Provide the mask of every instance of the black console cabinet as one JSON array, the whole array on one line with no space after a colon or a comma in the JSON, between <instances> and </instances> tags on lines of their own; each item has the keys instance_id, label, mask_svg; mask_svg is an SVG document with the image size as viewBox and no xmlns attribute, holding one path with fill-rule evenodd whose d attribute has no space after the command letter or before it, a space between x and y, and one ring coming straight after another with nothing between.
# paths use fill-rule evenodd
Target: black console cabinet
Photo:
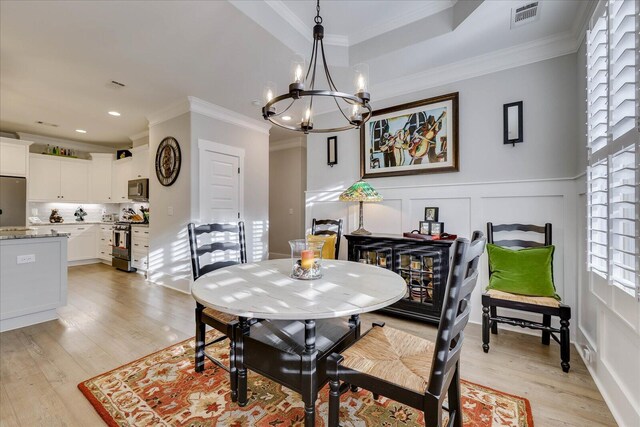
<instances>
[{"instance_id":1,"label":"black console cabinet","mask_svg":"<svg viewBox=\"0 0 640 427\"><path fill-rule=\"evenodd\" d=\"M398 235L380 234L364 236L348 234L344 236L348 241L348 260L370 264L389 269L402 276L407 284L407 290L404 298L393 304L381 310L386 313L398 315L437 324L439 322L449 267L449 249L454 241L446 240L429 241L406 238Z\"/></svg>"}]
</instances>

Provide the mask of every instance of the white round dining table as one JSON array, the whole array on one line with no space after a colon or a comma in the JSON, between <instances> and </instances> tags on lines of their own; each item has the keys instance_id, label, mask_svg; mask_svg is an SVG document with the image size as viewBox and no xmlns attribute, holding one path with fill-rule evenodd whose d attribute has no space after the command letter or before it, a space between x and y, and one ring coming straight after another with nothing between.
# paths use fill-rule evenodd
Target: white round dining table
<instances>
[{"instance_id":1,"label":"white round dining table","mask_svg":"<svg viewBox=\"0 0 640 427\"><path fill-rule=\"evenodd\" d=\"M401 299L406 293L406 284L403 278L390 270L367 264L337 260L324 260L322 266L322 278L313 280L298 280L290 277L292 266L292 259L279 259L253 263L239 264L214 271L203 276L194 282L191 293L197 302L207 307L240 317L279 320L288 320L325 319L355 315L376 310L387 306Z\"/></svg>"},{"instance_id":2,"label":"white round dining table","mask_svg":"<svg viewBox=\"0 0 640 427\"><path fill-rule=\"evenodd\" d=\"M196 301L204 306L240 317L240 333L236 334L232 360L236 377L238 402L241 407L247 404L247 368L255 370L300 393L304 404L305 427L315 427L315 404L325 373L319 373L317 367L324 362L331 351L346 340L341 338L327 351L319 351L316 345L317 339L326 344L326 337L316 337L316 320L326 323L327 319L351 316L349 323L353 325L350 334L352 343L360 334L359 314L376 310L392 304L405 296L407 288L404 279L392 271L372 265L340 260L325 260L321 266L322 278L313 280L302 280L291 278L292 259L279 259L253 263L239 264L213 271L197 279L194 283L191 292ZM291 359L285 354L281 360L278 351L262 347L260 356L250 354L252 339L247 318L264 319L268 321L304 321L304 337L303 350L299 352L298 373L293 381L290 376L283 375L282 360ZM265 364L265 360L273 361Z\"/></svg>"}]
</instances>

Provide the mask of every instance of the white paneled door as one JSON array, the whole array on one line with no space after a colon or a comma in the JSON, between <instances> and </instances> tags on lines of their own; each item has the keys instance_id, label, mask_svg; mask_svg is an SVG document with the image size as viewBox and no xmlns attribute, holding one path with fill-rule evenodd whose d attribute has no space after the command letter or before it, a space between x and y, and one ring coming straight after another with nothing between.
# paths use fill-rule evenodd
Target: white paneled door
<instances>
[{"instance_id":1,"label":"white paneled door","mask_svg":"<svg viewBox=\"0 0 640 427\"><path fill-rule=\"evenodd\" d=\"M200 165L200 221L205 222L228 222L237 221L241 218L242 206L242 188L241 184L242 160L242 151L230 147L213 144L205 149L201 148Z\"/></svg>"}]
</instances>

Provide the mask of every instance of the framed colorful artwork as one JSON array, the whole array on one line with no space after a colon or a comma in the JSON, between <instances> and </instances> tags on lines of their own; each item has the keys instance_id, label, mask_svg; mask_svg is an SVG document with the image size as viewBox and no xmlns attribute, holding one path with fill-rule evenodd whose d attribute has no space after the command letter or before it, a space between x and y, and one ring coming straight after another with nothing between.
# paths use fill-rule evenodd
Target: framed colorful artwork
<instances>
[{"instance_id":1,"label":"framed colorful artwork","mask_svg":"<svg viewBox=\"0 0 640 427\"><path fill-rule=\"evenodd\" d=\"M361 127L360 133L361 139L361 177L366 178L458 171L458 92L374 111L371 120Z\"/></svg>"}]
</instances>

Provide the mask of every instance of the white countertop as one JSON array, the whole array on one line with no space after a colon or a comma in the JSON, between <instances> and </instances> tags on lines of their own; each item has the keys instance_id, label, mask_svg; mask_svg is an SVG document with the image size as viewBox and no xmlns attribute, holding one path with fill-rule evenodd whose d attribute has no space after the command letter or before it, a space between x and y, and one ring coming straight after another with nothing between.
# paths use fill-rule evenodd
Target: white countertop
<instances>
[{"instance_id":1,"label":"white countertop","mask_svg":"<svg viewBox=\"0 0 640 427\"><path fill-rule=\"evenodd\" d=\"M292 320L322 319L348 316L376 310L388 306L405 296L406 286L404 279L392 271L371 265L347 261L325 260L322 267L323 278L315 280L298 280L290 277L292 263L291 259L279 259L253 263L236 265L216 270L196 280L192 288L192 296L203 305L226 313L249 318Z\"/></svg>"},{"instance_id":2,"label":"white countertop","mask_svg":"<svg viewBox=\"0 0 640 427\"><path fill-rule=\"evenodd\" d=\"M65 226L72 225L70 226L79 225L96 225L94 224L103 225L112 225L116 223L114 222L91 221L70 221L68 222L58 223L54 223L44 222L37 224L30 224L29 227L55 226Z\"/></svg>"}]
</instances>

